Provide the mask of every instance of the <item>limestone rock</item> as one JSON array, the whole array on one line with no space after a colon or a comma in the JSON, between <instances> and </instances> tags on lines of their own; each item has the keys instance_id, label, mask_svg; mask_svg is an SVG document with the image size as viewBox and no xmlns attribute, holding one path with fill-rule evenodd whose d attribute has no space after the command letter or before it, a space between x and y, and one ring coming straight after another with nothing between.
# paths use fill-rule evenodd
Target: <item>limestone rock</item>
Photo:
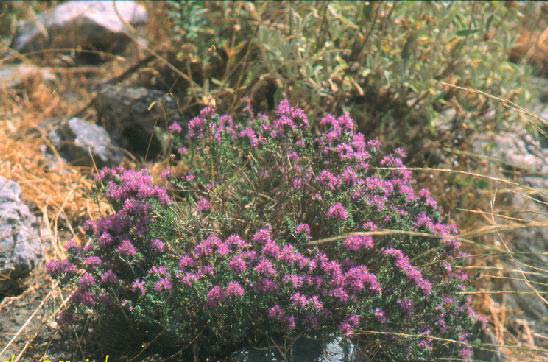
<instances>
[{"instance_id":1,"label":"limestone rock","mask_svg":"<svg viewBox=\"0 0 548 362\"><path fill-rule=\"evenodd\" d=\"M62 157L70 163L81 166L93 166L94 161L98 168L105 166L113 166L119 164L123 158L123 154L119 147L113 144L108 133L102 127L79 118L72 118L64 125L58 129L50 132L49 137L52 142L58 149Z\"/></svg>"},{"instance_id":2,"label":"limestone rock","mask_svg":"<svg viewBox=\"0 0 548 362\"><path fill-rule=\"evenodd\" d=\"M0 294L9 294L17 290L21 282L41 260L42 252L39 232L35 217L31 213L27 205L22 202L20 197L21 191L18 184L0 177Z\"/></svg>"},{"instance_id":3,"label":"limestone rock","mask_svg":"<svg viewBox=\"0 0 548 362\"><path fill-rule=\"evenodd\" d=\"M21 52L37 51L48 48L78 48L93 49L111 52L122 51L129 42L126 23L133 26L146 23L147 19L147 13L144 7L133 1L68 1L40 14L35 18L19 24L18 32L13 41L11 47Z\"/></svg>"}]
</instances>

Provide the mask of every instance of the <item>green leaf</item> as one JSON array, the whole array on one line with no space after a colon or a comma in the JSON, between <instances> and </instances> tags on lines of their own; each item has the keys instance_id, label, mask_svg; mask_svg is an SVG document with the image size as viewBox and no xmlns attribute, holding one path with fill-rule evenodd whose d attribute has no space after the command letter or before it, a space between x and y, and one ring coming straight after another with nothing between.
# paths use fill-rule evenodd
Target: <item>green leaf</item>
<instances>
[{"instance_id":1,"label":"green leaf","mask_svg":"<svg viewBox=\"0 0 548 362\"><path fill-rule=\"evenodd\" d=\"M476 33L480 30L476 29L466 29L464 30L460 30L456 32L456 35L459 36L463 37L468 36L472 34Z\"/></svg>"}]
</instances>

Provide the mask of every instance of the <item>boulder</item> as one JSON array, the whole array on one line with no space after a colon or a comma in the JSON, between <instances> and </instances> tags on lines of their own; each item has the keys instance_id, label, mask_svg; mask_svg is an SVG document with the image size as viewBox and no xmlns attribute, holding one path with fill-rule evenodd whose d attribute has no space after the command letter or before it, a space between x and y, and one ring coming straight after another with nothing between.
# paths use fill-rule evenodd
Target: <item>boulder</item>
<instances>
[{"instance_id":1,"label":"boulder","mask_svg":"<svg viewBox=\"0 0 548 362\"><path fill-rule=\"evenodd\" d=\"M479 140L475 142L475 151L496 159L502 164L502 173L499 168L491 168L491 174L496 177L508 178L521 184L539 190L531 192L526 191L505 193L499 202L506 209L513 210L511 217L532 222L543 223L547 222L548 208L545 203L547 198L548 182L548 149L543 147L540 140L534 138L524 129L515 128L488 138L484 136ZM524 275L520 273L512 273L509 279L503 279L495 288L502 290L514 290L519 293L503 294L499 302L512 311L512 319L516 324L525 322L536 332L542 334L548 333L548 306L532 292L530 285L542 293L546 291L545 279L542 275L538 277L538 271L548 265L547 245L548 235L548 228L539 226L518 228L504 233L500 235L513 252L517 252L512 259L505 259L504 270L524 270L531 284L522 281ZM495 217L496 224L508 224L508 220L502 217ZM546 341L539 339L536 343L540 346L547 347ZM508 175L503 173L509 171Z\"/></svg>"},{"instance_id":2,"label":"boulder","mask_svg":"<svg viewBox=\"0 0 548 362\"><path fill-rule=\"evenodd\" d=\"M150 158L161 152L162 146L160 135L156 132L156 128L166 130L168 124L172 121L181 119L175 99L162 91L143 88L135 88L112 85L106 85L99 90L94 103L98 118L98 123L104 126L116 143L137 155Z\"/></svg>"},{"instance_id":3,"label":"boulder","mask_svg":"<svg viewBox=\"0 0 548 362\"><path fill-rule=\"evenodd\" d=\"M127 35L127 23L133 26L147 23L147 13L144 7L133 1L68 1L40 14L35 18L19 24L17 33L13 40L11 47L21 52L29 52L52 48L78 48L98 50L115 53L121 51L126 47L130 40Z\"/></svg>"},{"instance_id":4,"label":"boulder","mask_svg":"<svg viewBox=\"0 0 548 362\"><path fill-rule=\"evenodd\" d=\"M24 278L28 276L31 270L38 265L42 256L42 252L39 229L39 225L27 206L20 199L21 191L18 184L0 177L0 296L15 293L19 288Z\"/></svg>"},{"instance_id":5,"label":"boulder","mask_svg":"<svg viewBox=\"0 0 548 362\"><path fill-rule=\"evenodd\" d=\"M83 166L94 166L94 162L99 169L105 166L113 166L119 164L122 160L124 156L120 148L113 144L109 135L104 128L80 118L75 117L71 119L65 124L49 133L49 138L59 151L60 155L66 160L74 165Z\"/></svg>"},{"instance_id":6,"label":"boulder","mask_svg":"<svg viewBox=\"0 0 548 362\"><path fill-rule=\"evenodd\" d=\"M518 252L527 252L523 254L514 255L515 262L508 261L510 268L531 273L526 275L532 286L536 288L540 293L545 293L548 289L545 285L546 277L538 274L538 268L545 269L548 264L548 227L531 227L519 229L503 234L504 239L509 243L511 250ZM511 276L517 278L504 280L501 290L514 290L523 294L503 294L503 304L517 314L516 319L524 319L534 331L543 335L548 334L548 306L538 297L534 294L530 286L519 279L525 276L519 273L515 273ZM520 210L511 216L535 222L548 222L548 206L534 201L528 196L520 194L507 195L507 202L513 210ZM538 344L546 348L548 344L545 340L539 340ZM496 222L502 224L506 221L499 217ZM545 177L544 181L548 182Z\"/></svg>"}]
</instances>

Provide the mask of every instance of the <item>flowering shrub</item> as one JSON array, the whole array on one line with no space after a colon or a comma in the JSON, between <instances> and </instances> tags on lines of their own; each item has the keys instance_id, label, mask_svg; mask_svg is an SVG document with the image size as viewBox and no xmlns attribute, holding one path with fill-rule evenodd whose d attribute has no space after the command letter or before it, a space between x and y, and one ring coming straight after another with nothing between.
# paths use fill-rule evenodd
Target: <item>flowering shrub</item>
<instances>
[{"instance_id":1,"label":"flowering shrub","mask_svg":"<svg viewBox=\"0 0 548 362\"><path fill-rule=\"evenodd\" d=\"M322 132L312 133L306 113L282 100L273 116L249 114L248 121L235 122L231 116L218 114L210 107L189 121L185 133L178 123L170 127L181 160L192 170L183 176L164 171L165 187L155 186L147 172L107 168L98 175L98 186L114 207L114 213L87 224L90 240L84 247L68 242L69 259L48 264L49 272L64 282L77 284L64 320L73 322L87 310L97 320L108 319L119 313L151 339L160 336L163 343L205 355L225 355L245 345L265 344L278 339L293 340L303 335L319 338L343 337L357 342L364 351L382 348L381 354L395 360L430 360L434 356L459 356L466 361L472 354L469 346L477 318L463 292L467 289L466 275L454 269L461 256L456 225L444 224L438 206L427 190L414 191L411 173L401 162L406 153L400 149L383 155L380 142L365 139L347 113L339 117L327 115L317 123Z\"/></svg>"}]
</instances>

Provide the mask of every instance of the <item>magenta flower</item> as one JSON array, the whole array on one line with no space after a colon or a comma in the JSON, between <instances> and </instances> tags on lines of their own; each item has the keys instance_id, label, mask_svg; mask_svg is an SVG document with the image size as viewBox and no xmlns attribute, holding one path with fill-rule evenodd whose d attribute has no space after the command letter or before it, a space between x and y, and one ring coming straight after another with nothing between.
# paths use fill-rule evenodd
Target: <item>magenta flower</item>
<instances>
[{"instance_id":1,"label":"magenta flower","mask_svg":"<svg viewBox=\"0 0 548 362\"><path fill-rule=\"evenodd\" d=\"M292 316L289 316L287 320L287 329L291 331L296 329L296 317Z\"/></svg>"},{"instance_id":2,"label":"magenta flower","mask_svg":"<svg viewBox=\"0 0 548 362\"><path fill-rule=\"evenodd\" d=\"M278 258L279 255L281 250L280 246L275 242L271 240L268 240L264 245L262 249L263 256L264 255L269 256L274 258Z\"/></svg>"},{"instance_id":3,"label":"magenta flower","mask_svg":"<svg viewBox=\"0 0 548 362\"><path fill-rule=\"evenodd\" d=\"M229 267L235 272L238 273L242 273L247 269L247 265L245 261L242 257L242 256L239 255L232 258L229 263Z\"/></svg>"},{"instance_id":4,"label":"magenta flower","mask_svg":"<svg viewBox=\"0 0 548 362\"><path fill-rule=\"evenodd\" d=\"M238 249L242 249L251 246L245 242L240 236L236 235L230 235L226 240L226 242L227 244L236 246Z\"/></svg>"},{"instance_id":5,"label":"magenta flower","mask_svg":"<svg viewBox=\"0 0 548 362\"><path fill-rule=\"evenodd\" d=\"M345 318L343 322L339 325L339 331L344 335L349 337L352 336L356 328L359 326L360 322L360 317L357 315L353 314Z\"/></svg>"},{"instance_id":6,"label":"magenta flower","mask_svg":"<svg viewBox=\"0 0 548 362\"><path fill-rule=\"evenodd\" d=\"M283 277L284 284L285 283L291 284L294 289L298 289L302 287L304 283L304 277L298 275L292 274L288 274Z\"/></svg>"},{"instance_id":7,"label":"magenta flower","mask_svg":"<svg viewBox=\"0 0 548 362\"><path fill-rule=\"evenodd\" d=\"M375 311L375 316L378 322L383 324L387 322L388 319L387 318L385 313L383 309L379 308L376 308Z\"/></svg>"},{"instance_id":8,"label":"magenta flower","mask_svg":"<svg viewBox=\"0 0 548 362\"><path fill-rule=\"evenodd\" d=\"M172 284L170 280L166 278L161 278L155 283L154 288L154 290L157 292L162 292L166 291L168 292L172 290Z\"/></svg>"},{"instance_id":9,"label":"magenta flower","mask_svg":"<svg viewBox=\"0 0 548 362\"><path fill-rule=\"evenodd\" d=\"M269 309L267 314L269 318L273 319L282 320L285 316L285 312L281 306L277 304L275 305Z\"/></svg>"},{"instance_id":10,"label":"magenta flower","mask_svg":"<svg viewBox=\"0 0 548 362\"><path fill-rule=\"evenodd\" d=\"M240 138L247 138L252 148L257 148L259 144L259 140L255 132L252 128L247 128L243 130L239 133Z\"/></svg>"},{"instance_id":11,"label":"magenta flower","mask_svg":"<svg viewBox=\"0 0 548 362\"><path fill-rule=\"evenodd\" d=\"M245 293L244 289L239 282L230 282L226 288L225 287L224 294L228 297L238 297L238 298L242 297Z\"/></svg>"},{"instance_id":12,"label":"magenta flower","mask_svg":"<svg viewBox=\"0 0 548 362\"><path fill-rule=\"evenodd\" d=\"M345 275L345 285L355 292L361 292L367 284L371 292L378 294L381 292L381 287L376 278L374 274L368 272L366 266L357 266L349 269Z\"/></svg>"},{"instance_id":13,"label":"magenta flower","mask_svg":"<svg viewBox=\"0 0 548 362\"><path fill-rule=\"evenodd\" d=\"M420 340L418 344L417 344L420 349L427 350L432 350L432 342L426 339L421 339L423 340Z\"/></svg>"},{"instance_id":14,"label":"magenta flower","mask_svg":"<svg viewBox=\"0 0 548 362\"><path fill-rule=\"evenodd\" d=\"M96 301L95 297L91 292L79 289L73 293L70 298L70 300L74 303L79 303L86 306L91 307L95 306L96 305Z\"/></svg>"},{"instance_id":15,"label":"magenta flower","mask_svg":"<svg viewBox=\"0 0 548 362\"><path fill-rule=\"evenodd\" d=\"M343 242L344 247L348 250L351 251L358 251L364 249L371 249L373 246L373 238L370 236L353 236L346 238Z\"/></svg>"},{"instance_id":16,"label":"magenta flower","mask_svg":"<svg viewBox=\"0 0 548 362\"><path fill-rule=\"evenodd\" d=\"M454 269L452 262L461 257L456 226L444 223L435 201L427 190L415 191L411 173L402 160L406 153L400 148L384 155L377 140L367 141L348 114L340 116L326 115L309 131L307 115L284 99L272 115L245 115L239 119L217 114L214 108L207 108L187 122L188 130L185 140L181 124L173 121L168 128L179 159L193 156L187 163L192 169L178 177L162 171L163 187L157 186L149 172L117 168L100 170L97 178L113 211L84 225L92 240L80 249L72 242L67 243L73 264L67 260L48 263L48 271L63 283L77 284L78 289L70 299L75 318L82 316L81 307L93 307L96 315L108 319L110 306L120 305L132 323L144 313L157 325L178 324L181 311L193 311L188 328L200 330L198 323L205 321L215 334L203 333L204 344L221 340L225 349L241 342L239 335L230 336L224 316L274 328L255 331L259 340L271 333L291 334L330 335L353 338L366 323L398 329L418 336L409 344L385 344L401 356L430 358L431 335L459 336L461 358L468 358L468 335L463 327L481 319L462 295L454 292L466 289L465 274ZM362 235L383 228L425 232L436 236L432 238ZM422 270L410 263L426 247L431 248L437 263ZM186 346L190 335L183 332L175 343ZM322 247L309 242L312 237L326 240ZM127 264L120 256L140 256ZM209 198L220 190L218 203Z\"/></svg>"},{"instance_id":17,"label":"magenta flower","mask_svg":"<svg viewBox=\"0 0 548 362\"><path fill-rule=\"evenodd\" d=\"M307 306L308 302L308 300L305 295L299 292L293 294L290 298L291 305L296 308L303 309Z\"/></svg>"},{"instance_id":18,"label":"magenta flower","mask_svg":"<svg viewBox=\"0 0 548 362\"><path fill-rule=\"evenodd\" d=\"M120 254L128 256L134 256L137 254L137 250L131 242L131 241L126 239L121 242L117 249Z\"/></svg>"},{"instance_id":19,"label":"magenta flower","mask_svg":"<svg viewBox=\"0 0 548 362\"><path fill-rule=\"evenodd\" d=\"M462 359L464 361L470 361L473 355L473 353L472 349L467 347L468 348L463 348L459 350L459 355Z\"/></svg>"},{"instance_id":20,"label":"magenta flower","mask_svg":"<svg viewBox=\"0 0 548 362\"><path fill-rule=\"evenodd\" d=\"M53 261L48 262L46 266L47 271L50 275L55 276L65 273L71 274L76 272L77 270L76 266L68 261L69 260L51 260Z\"/></svg>"},{"instance_id":21,"label":"magenta flower","mask_svg":"<svg viewBox=\"0 0 548 362\"><path fill-rule=\"evenodd\" d=\"M198 212L204 213L205 212L210 211L211 207L209 200L203 197L202 197L200 198L199 198L196 204L196 208Z\"/></svg>"},{"instance_id":22,"label":"magenta flower","mask_svg":"<svg viewBox=\"0 0 548 362\"><path fill-rule=\"evenodd\" d=\"M265 243L272 240L270 228L262 228L256 233L252 236L252 241L258 243Z\"/></svg>"},{"instance_id":23,"label":"magenta flower","mask_svg":"<svg viewBox=\"0 0 548 362\"><path fill-rule=\"evenodd\" d=\"M153 239L151 242L151 249L157 252L164 252L165 246L162 240L158 239Z\"/></svg>"},{"instance_id":24,"label":"magenta flower","mask_svg":"<svg viewBox=\"0 0 548 362\"><path fill-rule=\"evenodd\" d=\"M91 286L96 285L96 282L93 276L90 274L86 272L80 278L79 282L79 286L85 289L90 287Z\"/></svg>"},{"instance_id":25,"label":"magenta flower","mask_svg":"<svg viewBox=\"0 0 548 362\"><path fill-rule=\"evenodd\" d=\"M327 217L334 218L341 220L347 220L348 218L348 212L341 203L337 203L335 204L329 208L326 214Z\"/></svg>"},{"instance_id":26,"label":"magenta flower","mask_svg":"<svg viewBox=\"0 0 548 362\"><path fill-rule=\"evenodd\" d=\"M98 244L102 247L106 247L111 245L113 242L114 241L110 233L106 232L103 232L99 238L98 240Z\"/></svg>"},{"instance_id":27,"label":"magenta flower","mask_svg":"<svg viewBox=\"0 0 548 362\"><path fill-rule=\"evenodd\" d=\"M172 171L169 167L161 171L160 176L161 179L164 180L169 180L172 176Z\"/></svg>"},{"instance_id":28,"label":"magenta flower","mask_svg":"<svg viewBox=\"0 0 548 362\"><path fill-rule=\"evenodd\" d=\"M186 268L195 264L195 262L193 258L187 255L184 256L179 259L179 268L180 270L184 270Z\"/></svg>"},{"instance_id":29,"label":"magenta flower","mask_svg":"<svg viewBox=\"0 0 548 362\"><path fill-rule=\"evenodd\" d=\"M109 269L109 270L102 274L101 279L102 283L105 284L113 284L117 283L118 279L117 275L111 270L113 269Z\"/></svg>"},{"instance_id":30,"label":"magenta flower","mask_svg":"<svg viewBox=\"0 0 548 362\"><path fill-rule=\"evenodd\" d=\"M207 301L206 303L208 307L213 308L217 306L218 304L224 300L224 294L222 288L218 286L215 286L208 292L207 297Z\"/></svg>"},{"instance_id":31,"label":"magenta flower","mask_svg":"<svg viewBox=\"0 0 548 362\"><path fill-rule=\"evenodd\" d=\"M317 178L318 182L329 190L332 191L336 190L341 184L341 182L334 174L327 170L323 170Z\"/></svg>"},{"instance_id":32,"label":"magenta flower","mask_svg":"<svg viewBox=\"0 0 548 362\"><path fill-rule=\"evenodd\" d=\"M78 244L74 239L70 239L69 241L64 244L64 249L67 251L76 250L80 250L81 248Z\"/></svg>"},{"instance_id":33,"label":"magenta flower","mask_svg":"<svg viewBox=\"0 0 548 362\"><path fill-rule=\"evenodd\" d=\"M102 264L102 262L101 257L93 255L95 256L90 256L84 259L83 263L86 265L93 267L96 267Z\"/></svg>"},{"instance_id":34,"label":"magenta flower","mask_svg":"<svg viewBox=\"0 0 548 362\"><path fill-rule=\"evenodd\" d=\"M182 132L182 128L180 124L177 122L173 122L168 128L169 133L178 134Z\"/></svg>"},{"instance_id":35,"label":"magenta flower","mask_svg":"<svg viewBox=\"0 0 548 362\"><path fill-rule=\"evenodd\" d=\"M143 280L139 279L136 280L132 282L132 290L133 292L137 292L137 291L143 296L145 293L146 292L145 283Z\"/></svg>"},{"instance_id":36,"label":"magenta flower","mask_svg":"<svg viewBox=\"0 0 548 362\"><path fill-rule=\"evenodd\" d=\"M203 133L205 129L206 124L206 120L200 116L191 119L188 123L188 134L187 132L188 137L192 139L195 138L199 138L203 136Z\"/></svg>"},{"instance_id":37,"label":"magenta flower","mask_svg":"<svg viewBox=\"0 0 548 362\"><path fill-rule=\"evenodd\" d=\"M167 276L170 274L165 266L152 266L148 273L152 275Z\"/></svg>"},{"instance_id":38,"label":"magenta flower","mask_svg":"<svg viewBox=\"0 0 548 362\"><path fill-rule=\"evenodd\" d=\"M194 252L197 257L203 256L207 256L213 254L217 245L222 243L222 240L217 236L218 235L212 234L203 240L194 248Z\"/></svg>"},{"instance_id":39,"label":"magenta flower","mask_svg":"<svg viewBox=\"0 0 548 362\"><path fill-rule=\"evenodd\" d=\"M408 299L403 299L405 300L398 300L397 303L399 304L403 311L409 314L413 313L414 307L413 303L412 301Z\"/></svg>"},{"instance_id":40,"label":"magenta flower","mask_svg":"<svg viewBox=\"0 0 548 362\"><path fill-rule=\"evenodd\" d=\"M395 263L398 268L411 280L427 295L431 294L432 288L431 282L422 277L422 273L416 268L411 265L408 257L404 255L402 251L395 249L384 249L383 252L384 255L389 255L394 257L396 261Z\"/></svg>"},{"instance_id":41,"label":"magenta flower","mask_svg":"<svg viewBox=\"0 0 548 362\"><path fill-rule=\"evenodd\" d=\"M362 227L366 230L369 231L376 231L377 229L377 228L376 224L370 221L364 223Z\"/></svg>"},{"instance_id":42,"label":"magenta flower","mask_svg":"<svg viewBox=\"0 0 548 362\"><path fill-rule=\"evenodd\" d=\"M280 288L279 284L275 281L271 279L266 278L261 278L255 285L257 292L265 294L277 292Z\"/></svg>"},{"instance_id":43,"label":"magenta flower","mask_svg":"<svg viewBox=\"0 0 548 362\"><path fill-rule=\"evenodd\" d=\"M300 224L296 227L295 232L297 234L304 234L308 237L310 237L311 234L310 225L306 224Z\"/></svg>"},{"instance_id":44,"label":"magenta flower","mask_svg":"<svg viewBox=\"0 0 548 362\"><path fill-rule=\"evenodd\" d=\"M341 289L340 287L335 289L331 292L331 296L332 296L342 303L345 304L349 301L349 296L347 292L342 287Z\"/></svg>"},{"instance_id":45,"label":"magenta flower","mask_svg":"<svg viewBox=\"0 0 548 362\"><path fill-rule=\"evenodd\" d=\"M272 263L267 259L263 257L261 257L257 265L255 266L254 270L258 273L265 276L273 276L277 275L277 272Z\"/></svg>"}]
</instances>

